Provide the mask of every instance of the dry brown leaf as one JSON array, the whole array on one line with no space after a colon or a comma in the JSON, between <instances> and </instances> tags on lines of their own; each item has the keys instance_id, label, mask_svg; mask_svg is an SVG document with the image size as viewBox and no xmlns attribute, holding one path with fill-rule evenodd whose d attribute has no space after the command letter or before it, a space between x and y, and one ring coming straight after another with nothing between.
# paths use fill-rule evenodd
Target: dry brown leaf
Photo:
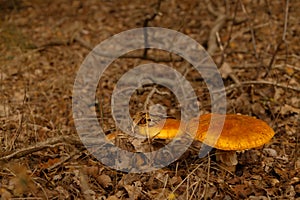
<instances>
[{"instance_id":1,"label":"dry brown leaf","mask_svg":"<svg viewBox=\"0 0 300 200\"><path fill-rule=\"evenodd\" d=\"M298 108L296 108L287 104L285 104L282 108L281 106L280 113L280 114L285 115L290 113L294 113L298 114L300 113L300 109Z\"/></svg>"},{"instance_id":2,"label":"dry brown leaf","mask_svg":"<svg viewBox=\"0 0 300 200\"><path fill-rule=\"evenodd\" d=\"M99 167L97 166L86 166L85 168L84 166L84 171L87 175L94 176L94 177L98 176L99 171Z\"/></svg>"},{"instance_id":3,"label":"dry brown leaf","mask_svg":"<svg viewBox=\"0 0 300 200\"><path fill-rule=\"evenodd\" d=\"M83 194L84 194L85 199L92 199L92 195L96 194L95 193L94 191L89 188L88 183L88 178L84 171L82 170L80 170L79 177L80 184L79 185Z\"/></svg>"},{"instance_id":4,"label":"dry brown leaf","mask_svg":"<svg viewBox=\"0 0 300 200\"><path fill-rule=\"evenodd\" d=\"M37 188L36 187L30 175L28 174L27 169L25 166L17 164L13 164L10 168L15 175L15 177L10 180L10 184L14 186L14 190L13 191L15 195L19 195L24 194L28 192L35 192Z\"/></svg>"},{"instance_id":5,"label":"dry brown leaf","mask_svg":"<svg viewBox=\"0 0 300 200\"><path fill-rule=\"evenodd\" d=\"M109 188L107 187L112 186L112 181L110 177L111 176L109 176L105 174L101 174L100 176L96 178L96 179L100 185L104 188Z\"/></svg>"},{"instance_id":6,"label":"dry brown leaf","mask_svg":"<svg viewBox=\"0 0 300 200\"><path fill-rule=\"evenodd\" d=\"M226 62L224 62L220 68L219 70L221 74L222 78L227 79L228 77L233 71L230 65Z\"/></svg>"},{"instance_id":7,"label":"dry brown leaf","mask_svg":"<svg viewBox=\"0 0 300 200\"><path fill-rule=\"evenodd\" d=\"M1 198L0 199L3 200L7 200L11 199L12 196L11 193L4 188L0 188L0 196Z\"/></svg>"},{"instance_id":8,"label":"dry brown leaf","mask_svg":"<svg viewBox=\"0 0 300 200\"><path fill-rule=\"evenodd\" d=\"M239 110L239 112L244 113L249 113L250 109L249 104L250 106L250 98L248 94L246 93L244 93L242 94L235 99L232 104L233 104L234 108Z\"/></svg>"},{"instance_id":9,"label":"dry brown leaf","mask_svg":"<svg viewBox=\"0 0 300 200\"><path fill-rule=\"evenodd\" d=\"M58 158L52 158L54 159L51 158L49 159L48 159L46 163L42 163L38 164L40 165L40 168L45 169L46 169L56 164L57 162L58 164L61 160Z\"/></svg>"},{"instance_id":10,"label":"dry brown leaf","mask_svg":"<svg viewBox=\"0 0 300 200\"><path fill-rule=\"evenodd\" d=\"M152 190L147 193L148 196L152 198L150 199L156 199L158 200L163 199L167 199L173 196L173 193L167 188L160 188L158 189Z\"/></svg>"},{"instance_id":11,"label":"dry brown leaf","mask_svg":"<svg viewBox=\"0 0 300 200\"><path fill-rule=\"evenodd\" d=\"M106 200L119 200L119 198L114 195L113 196L109 196Z\"/></svg>"},{"instance_id":12,"label":"dry brown leaf","mask_svg":"<svg viewBox=\"0 0 300 200\"><path fill-rule=\"evenodd\" d=\"M0 117L3 117L8 116L10 110L8 105L4 104L0 104Z\"/></svg>"},{"instance_id":13,"label":"dry brown leaf","mask_svg":"<svg viewBox=\"0 0 300 200\"><path fill-rule=\"evenodd\" d=\"M273 97L275 101L279 101L279 103L282 98L282 96L283 96L285 91L283 90L285 89L279 88L275 88L275 90L274 97Z\"/></svg>"},{"instance_id":14,"label":"dry brown leaf","mask_svg":"<svg viewBox=\"0 0 300 200\"><path fill-rule=\"evenodd\" d=\"M120 187L124 187L126 185L132 185L134 182L139 180L141 178L136 174L130 173L128 174L124 174L120 181L119 180L118 186Z\"/></svg>"},{"instance_id":15,"label":"dry brown leaf","mask_svg":"<svg viewBox=\"0 0 300 200\"><path fill-rule=\"evenodd\" d=\"M248 185L240 184L233 186L233 189L232 189L238 198L245 198L251 194L251 190Z\"/></svg>"},{"instance_id":16,"label":"dry brown leaf","mask_svg":"<svg viewBox=\"0 0 300 200\"><path fill-rule=\"evenodd\" d=\"M254 114L260 118L264 118L264 116L266 113L264 108L261 103L255 102L257 103L251 104L251 109Z\"/></svg>"},{"instance_id":17,"label":"dry brown leaf","mask_svg":"<svg viewBox=\"0 0 300 200\"><path fill-rule=\"evenodd\" d=\"M130 185L125 185L124 187L126 190L129 196L129 199L133 200L138 199L141 194L142 188L143 187L139 187Z\"/></svg>"}]
</instances>

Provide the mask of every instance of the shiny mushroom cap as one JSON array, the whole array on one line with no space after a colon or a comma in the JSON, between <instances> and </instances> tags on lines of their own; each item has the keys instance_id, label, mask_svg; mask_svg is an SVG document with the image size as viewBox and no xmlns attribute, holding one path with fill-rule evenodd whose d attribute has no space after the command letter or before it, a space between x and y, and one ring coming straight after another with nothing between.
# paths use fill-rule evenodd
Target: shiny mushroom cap
<instances>
[{"instance_id":1,"label":"shiny mushroom cap","mask_svg":"<svg viewBox=\"0 0 300 200\"><path fill-rule=\"evenodd\" d=\"M195 139L203 142L208 145L221 150L243 150L258 147L263 145L269 141L275 134L272 128L268 124L263 121L250 116L231 114L224 115L218 114L206 114L196 118L192 119L187 126L187 132L191 133L195 130ZM220 135L217 141L215 141L216 133L217 130L222 130ZM225 116L224 126L222 128L222 122ZM208 131L210 123L212 123L210 129L210 134ZM210 122L212 115L214 120ZM200 120L198 126L196 120Z\"/></svg>"},{"instance_id":2,"label":"shiny mushroom cap","mask_svg":"<svg viewBox=\"0 0 300 200\"><path fill-rule=\"evenodd\" d=\"M175 135L180 135L184 132L181 130L180 129L180 121L175 119L165 119L167 120L162 120L157 123L157 124L153 126L149 126L145 125L144 126L140 126L139 129L140 134L147 136L151 138L167 139L171 139L175 137L177 136Z\"/></svg>"}]
</instances>

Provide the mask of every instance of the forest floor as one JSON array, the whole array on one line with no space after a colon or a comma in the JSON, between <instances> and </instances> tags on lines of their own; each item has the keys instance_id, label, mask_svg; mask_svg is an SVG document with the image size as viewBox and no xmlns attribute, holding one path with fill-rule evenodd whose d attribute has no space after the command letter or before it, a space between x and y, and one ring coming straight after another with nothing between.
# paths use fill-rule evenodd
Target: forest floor
<instances>
[{"instance_id":1,"label":"forest floor","mask_svg":"<svg viewBox=\"0 0 300 200\"><path fill-rule=\"evenodd\" d=\"M243 0L219 1L180 1L162 0L138 1L91 0L87 1L47 0L0 0L0 192L1 200L8 199L100 199L104 200L127 199L225 199L300 199L300 59L300 28L299 23L300 1L276 0L255 1ZM264 146L238 153L239 162L236 171L225 170L215 159L214 152L200 159L198 155L199 144L195 142L184 155L169 165L151 172L131 173L113 169L99 161L83 145L76 130L72 110L73 85L80 66L93 47L117 33L146 25L171 29L187 35L206 48L220 71L226 90L226 101L227 113L237 113L253 116L264 121L274 129L276 135ZM138 56L126 56L115 60L105 72L99 81L95 109L103 130L107 134L119 131L121 139L118 143L123 148L135 148L136 144L117 128L111 113L111 97L117 82L123 74L141 64L158 63L172 67L185 76L197 94L200 114L211 112L211 102L208 90L201 76L187 61L171 57L166 52L150 50L145 58L140 50L133 53ZM156 104L165 106L168 117L179 119L181 106L171 90L155 84L149 84L140 88L130 98L130 114L134 116ZM146 142L160 143L167 142L153 139Z\"/></svg>"}]
</instances>

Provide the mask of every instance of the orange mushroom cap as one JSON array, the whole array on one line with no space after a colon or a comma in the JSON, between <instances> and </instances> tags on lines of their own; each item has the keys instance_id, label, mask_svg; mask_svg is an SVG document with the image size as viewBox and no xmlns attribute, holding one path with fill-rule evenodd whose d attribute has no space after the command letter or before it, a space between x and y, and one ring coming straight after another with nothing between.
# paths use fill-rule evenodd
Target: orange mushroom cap
<instances>
[{"instance_id":1,"label":"orange mushroom cap","mask_svg":"<svg viewBox=\"0 0 300 200\"><path fill-rule=\"evenodd\" d=\"M174 138L176 135L180 135L185 131L180 130L180 121L175 119L165 119L167 120L162 120L157 123L156 125L152 126L140 126L139 129L140 134L145 135L151 138L170 139Z\"/></svg>"},{"instance_id":2,"label":"orange mushroom cap","mask_svg":"<svg viewBox=\"0 0 300 200\"><path fill-rule=\"evenodd\" d=\"M243 150L257 147L261 146L269 141L275 134L272 128L268 124L261 120L257 119L253 117L243 115L229 114L225 116L225 120L223 128L221 128L224 115L220 114L207 114L200 116L200 118L195 118L190 121L187 126L187 132L193 133L193 131L196 131L195 135L195 139L215 148L223 150ZM216 142L215 138L217 133L213 131L217 130L222 130ZM208 131L210 123L212 123L210 129L210 134ZM212 115L214 115L213 121L211 122ZM197 120L200 120L197 128Z\"/></svg>"}]
</instances>

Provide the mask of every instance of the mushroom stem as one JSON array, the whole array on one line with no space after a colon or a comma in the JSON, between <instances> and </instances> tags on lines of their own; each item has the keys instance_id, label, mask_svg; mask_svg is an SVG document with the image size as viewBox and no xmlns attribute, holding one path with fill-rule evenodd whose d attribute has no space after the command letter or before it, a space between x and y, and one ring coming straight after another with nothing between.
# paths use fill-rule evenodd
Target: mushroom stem
<instances>
[{"instance_id":1,"label":"mushroom stem","mask_svg":"<svg viewBox=\"0 0 300 200\"><path fill-rule=\"evenodd\" d=\"M216 161L222 163L222 166L226 168L227 170L231 171L235 171L236 166L238 163L236 151L229 151L221 150L217 149L216 152Z\"/></svg>"}]
</instances>

